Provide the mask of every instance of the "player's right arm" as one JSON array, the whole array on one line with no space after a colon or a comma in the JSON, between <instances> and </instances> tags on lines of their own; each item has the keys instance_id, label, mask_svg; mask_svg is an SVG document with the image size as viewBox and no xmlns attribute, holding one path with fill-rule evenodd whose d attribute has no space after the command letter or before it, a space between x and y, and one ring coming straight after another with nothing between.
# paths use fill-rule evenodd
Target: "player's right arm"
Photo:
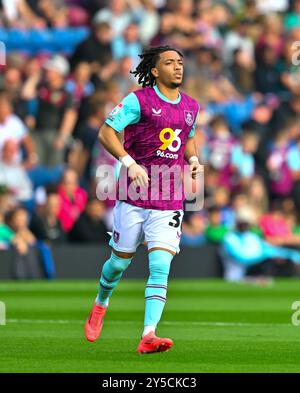
<instances>
[{"instance_id":1,"label":"player's right arm","mask_svg":"<svg viewBox=\"0 0 300 393\"><path fill-rule=\"evenodd\" d=\"M125 166L128 168L128 175L132 180L136 181L136 185L143 186L147 186L149 179L145 170L139 165L135 161L124 148L118 136L118 134L122 132L127 125L137 123L140 119L140 108L138 100L134 93L131 93L110 113L104 124L100 129L99 134L99 140L105 149L116 158Z\"/></svg>"}]
</instances>

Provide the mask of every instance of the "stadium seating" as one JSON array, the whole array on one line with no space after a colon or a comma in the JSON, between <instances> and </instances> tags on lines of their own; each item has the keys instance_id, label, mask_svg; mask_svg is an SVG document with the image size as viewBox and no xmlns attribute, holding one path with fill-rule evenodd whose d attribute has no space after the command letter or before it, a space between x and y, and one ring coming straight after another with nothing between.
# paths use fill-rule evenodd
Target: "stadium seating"
<instances>
[{"instance_id":1,"label":"stadium seating","mask_svg":"<svg viewBox=\"0 0 300 393\"><path fill-rule=\"evenodd\" d=\"M72 53L77 45L89 35L89 29L85 27L80 27L76 28L52 29L34 29L26 31L15 29L0 29L0 40L5 43L8 54L13 51L18 51L33 56L43 53L48 53L50 54L58 52L68 55Z\"/></svg>"}]
</instances>

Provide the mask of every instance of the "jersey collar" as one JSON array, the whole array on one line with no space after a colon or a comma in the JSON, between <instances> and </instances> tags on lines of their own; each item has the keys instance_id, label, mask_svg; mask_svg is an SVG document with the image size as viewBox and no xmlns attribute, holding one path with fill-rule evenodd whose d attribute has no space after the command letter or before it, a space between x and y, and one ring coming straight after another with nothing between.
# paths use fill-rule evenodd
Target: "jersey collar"
<instances>
[{"instance_id":1,"label":"jersey collar","mask_svg":"<svg viewBox=\"0 0 300 393\"><path fill-rule=\"evenodd\" d=\"M153 88L158 96L164 101L172 104L178 104L181 100L181 95L179 92L179 95L177 99L175 100L170 100L165 96L161 93L156 84L154 87L153 85Z\"/></svg>"}]
</instances>

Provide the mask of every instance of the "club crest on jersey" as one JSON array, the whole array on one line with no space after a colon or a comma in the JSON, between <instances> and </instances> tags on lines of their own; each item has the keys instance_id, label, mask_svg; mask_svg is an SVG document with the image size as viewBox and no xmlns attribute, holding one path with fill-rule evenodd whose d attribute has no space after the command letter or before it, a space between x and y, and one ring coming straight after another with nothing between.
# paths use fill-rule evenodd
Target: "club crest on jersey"
<instances>
[{"instance_id":1,"label":"club crest on jersey","mask_svg":"<svg viewBox=\"0 0 300 393\"><path fill-rule=\"evenodd\" d=\"M194 122L194 112L192 111L184 110L184 115L185 121L188 126L192 126Z\"/></svg>"},{"instance_id":2,"label":"club crest on jersey","mask_svg":"<svg viewBox=\"0 0 300 393\"><path fill-rule=\"evenodd\" d=\"M113 239L115 243L119 243L118 242L120 238L120 233L116 231L113 231Z\"/></svg>"},{"instance_id":3,"label":"club crest on jersey","mask_svg":"<svg viewBox=\"0 0 300 393\"><path fill-rule=\"evenodd\" d=\"M162 109L155 110L157 109L153 108L152 107L152 112L153 116L161 116L162 110Z\"/></svg>"}]
</instances>

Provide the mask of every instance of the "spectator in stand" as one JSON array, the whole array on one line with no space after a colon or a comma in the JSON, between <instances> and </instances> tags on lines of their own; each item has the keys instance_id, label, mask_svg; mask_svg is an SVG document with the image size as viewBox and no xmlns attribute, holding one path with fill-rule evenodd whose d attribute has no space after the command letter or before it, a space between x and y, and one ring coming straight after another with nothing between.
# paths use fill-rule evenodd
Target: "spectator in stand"
<instances>
[{"instance_id":1,"label":"spectator in stand","mask_svg":"<svg viewBox=\"0 0 300 393\"><path fill-rule=\"evenodd\" d=\"M0 184L0 210L1 212L4 216L11 210L15 207L16 207L16 204L14 199L12 193L8 187L2 184Z\"/></svg>"},{"instance_id":2,"label":"spectator in stand","mask_svg":"<svg viewBox=\"0 0 300 393\"><path fill-rule=\"evenodd\" d=\"M193 17L194 7L194 5L193 0L179 0L175 2L174 3L174 8L172 13L173 13L175 21L175 25L176 25L178 30L182 33L188 34L194 31L195 29L195 21Z\"/></svg>"},{"instance_id":3,"label":"spectator in stand","mask_svg":"<svg viewBox=\"0 0 300 393\"><path fill-rule=\"evenodd\" d=\"M34 116L37 108L36 107L37 103L34 99L36 94L36 87L41 79L42 73L41 60L37 57L29 58L22 69L23 79L23 83L21 92L21 96L27 104L28 114L25 120L25 124L26 124L29 130L33 130L35 126L35 118Z\"/></svg>"},{"instance_id":4,"label":"spectator in stand","mask_svg":"<svg viewBox=\"0 0 300 393\"><path fill-rule=\"evenodd\" d=\"M35 150L35 146L31 137L28 132L27 128L20 118L13 113L13 108L11 102L8 97L6 93L0 93L0 158L2 154L2 150L4 145L7 140L13 140L18 143L18 153L15 158L18 163L22 163L24 167L28 168L32 168L37 162L38 158Z\"/></svg>"},{"instance_id":5,"label":"spectator in stand","mask_svg":"<svg viewBox=\"0 0 300 393\"><path fill-rule=\"evenodd\" d=\"M81 143L81 150L77 159L77 162L80 163L79 172L82 174L85 184L90 184L93 177L92 170L92 166L91 168L94 153L94 149L98 142L98 135L100 127L105 119L105 107L106 103L100 99L98 100L91 100L89 107L89 113L88 118L79 125L77 131L77 138Z\"/></svg>"},{"instance_id":6,"label":"spectator in stand","mask_svg":"<svg viewBox=\"0 0 300 393\"><path fill-rule=\"evenodd\" d=\"M109 80L115 72L117 65L113 60L112 49L112 33L110 25L108 22L101 22L97 23L94 23L91 33L84 41L79 44L71 58L71 65L73 69L80 62L88 62L91 66L92 71L96 76L100 82Z\"/></svg>"},{"instance_id":7,"label":"spectator in stand","mask_svg":"<svg viewBox=\"0 0 300 393\"><path fill-rule=\"evenodd\" d=\"M221 216L221 224L227 227L227 228L231 228L234 226L235 220L235 215L234 211L230 205L230 193L228 188L224 187L220 187L215 190L213 197L213 206L214 206L218 209L219 209Z\"/></svg>"},{"instance_id":8,"label":"spectator in stand","mask_svg":"<svg viewBox=\"0 0 300 393\"><path fill-rule=\"evenodd\" d=\"M116 80L111 80L108 82L106 82L103 91L106 103L106 111L108 115L121 101L120 90Z\"/></svg>"},{"instance_id":9,"label":"spectator in stand","mask_svg":"<svg viewBox=\"0 0 300 393\"><path fill-rule=\"evenodd\" d=\"M44 19L34 12L34 9L28 4L32 3L36 3L36 6L38 6L38 1L33 2L28 0L2 0L1 4L1 8L3 8L4 19L7 24L11 27L19 28L30 27L44 27L45 23Z\"/></svg>"},{"instance_id":10,"label":"spectator in stand","mask_svg":"<svg viewBox=\"0 0 300 393\"><path fill-rule=\"evenodd\" d=\"M244 208L237 212L237 221L235 229L227 233L224 239L221 252L224 269L224 279L230 281L240 281L246 278L247 272L250 267L261 263L268 259L284 259L293 261L296 264L300 264L300 252L291 249L275 246L263 240L256 234L250 231L250 227L255 224L255 216L250 208Z\"/></svg>"},{"instance_id":11,"label":"spectator in stand","mask_svg":"<svg viewBox=\"0 0 300 393\"><path fill-rule=\"evenodd\" d=\"M284 41L282 21L281 17L277 14L270 14L265 17L263 23L261 35L258 38L256 45L256 53L259 54L261 49L266 48L271 48L274 53L276 58L278 59L282 56L284 48Z\"/></svg>"},{"instance_id":12,"label":"spectator in stand","mask_svg":"<svg viewBox=\"0 0 300 393\"><path fill-rule=\"evenodd\" d=\"M232 195L231 202L231 206L234 210L235 212L241 208L242 208L249 205L249 200L248 195L243 191L245 190L240 190L242 191L238 191L233 194Z\"/></svg>"},{"instance_id":13,"label":"spectator in stand","mask_svg":"<svg viewBox=\"0 0 300 393\"><path fill-rule=\"evenodd\" d=\"M33 208L33 190L31 182L24 168L20 164L16 162L16 157L18 153L18 145L16 141L12 140L7 140L4 144L2 150L2 154L0 162L0 183L8 187L12 193L17 202L21 203L30 210Z\"/></svg>"},{"instance_id":14,"label":"spectator in stand","mask_svg":"<svg viewBox=\"0 0 300 393\"><path fill-rule=\"evenodd\" d=\"M45 79L34 89L33 96L37 104L35 131L34 129L33 136L37 144L40 160L42 164L48 167L52 167L63 164L65 160L65 149L68 144L77 120L77 114L71 94L66 91L65 86L65 79L69 71L69 65L67 61L64 57L58 55L48 60L44 63L45 75Z\"/></svg>"},{"instance_id":15,"label":"spectator in stand","mask_svg":"<svg viewBox=\"0 0 300 393\"><path fill-rule=\"evenodd\" d=\"M94 23L109 23L112 29L113 35L115 37L123 34L128 25L133 22L139 22L141 19L143 10L141 6L141 2L138 0L111 0L108 7L99 11L94 18Z\"/></svg>"},{"instance_id":16,"label":"spectator in stand","mask_svg":"<svg viewBox=\"0 0 300 393\"><path fill-rule=\"evenodd\" d=\"M265 160L267 153L267 147L271 138L274 129L271 125L271 119L273 115L273 110L271 106L266 102L261 102L253 111L251 119L243 124L242 130L250 130L256 132L258 136L259 140L259 145L257 150L254 156L255 158L256 170L259 175L263 177L264 181L267 182L269 177L269 173L267 168Z\"/></svg>"},{"instance_id":17,"label":"spectator in stand","mask_svg":"<svg viewBox=\"0 0 300 393\"><path fill-rule=\"evenodd\" d=\"M157 10L155 2L151 0L141 0L142 6L139 27L139 35L141 43L144 47L149 45L151 40L157 33L159 29L160 20L160 16Z\"/></svg>"},{"instance_id":18,"label":"spectator in stand","mask_svg":"<svg viewBox=\"0 0 300 393\"><path fill-rule=\"evenodd\" d=\"M300 183L299 174L298 171L294 177L294 185L292 193L292 196L296 206L296 207L299 213L300 211ZM297 142L291 147L290 154L290 158L293 162L293 166L294 165L298 162L299 162L300 148L300 137Z\"/></svg>"},{"instance_id":19,"label":"spectator in stand","mask_svg":"<svg viewBox=\"0 0 300 393\"><path fill-rule=\"evenodd\" d=\"M46 204L37 211L35 211L31 218L30 225L30 229L38 240L44 241L50 244L58 244L62 243L66 241L66 235L58 218L61 208L61 200L59 196L56 191L51 187L47 192Z\"/></svg>"},{"instance_id":20,"label":"spectator in stand","mask_svg":"<svg viewBox=\"0 0 300 393\"><path fill-rule=\"evenodd\" d=\"M286 220L290 228L293 235L295 235L300 238L300 218L298 213L295 209L294 211L287 215L286 216ZM296 245L299 246L299 245L300 244Z\"/></svg>"},{"instance_id":21,"label":"spectator in stand","mask_svg":"<svg viewBox=\"0 0 300 393\"><path fill-rule=\"evenodd\" d=\"M300 236L293 233L293 229L284 215L282 211L282 203L278 201L274 201L271 207L271 211L261 217L260 222L260 226L263 232L265 238L269 243L280 246L288 245L289 246L299 246L300 242Z\"/></svg>"},{"instance_id":22,"label":"spectator in stand","mask_svg":"<svg viewBox=\"0 0 300 393\"><path fill-rule=\"evenodd\" d=\"M242 124L251 119L252 113L256 106L261 101L261 96L254 94L245 97L241 96L228 79L223 77L223 70L217 84L215 79L211 81L209 89L207 110L214 116L222 114L225 118L234 136L240 133Z\"/></svg>"},{"instance_id":23,"label":"spectator in stand","mask_svg":"<svg viewBox=\"0 0 300 393\"><path fill-rule=\"evenodd\" d=\"M15 233L5 224L3 215L0 210L0 251L3 250L7 250L13 242L15 237Z\"/></svg>"},{"instance_id":24,"label":"spectator in stand","mask_svg":"<svg viewBox=\"0 0 300 393\"><path fill-rule=\"evenodd\" d=\"M266 43L259 47L257 55L257 66L255 72L255 82L257 91L258 91L264 94L270 93L279 94L283 89L281 82L281 78L279 62L279 56L275 48L270 45Z\"/></svg>"},{"instance_id":25,"label":"spectator in stand","mask_svg":"<svg viewBox=\"0 0 300 393\"><path fill-rule=\"evenodd\" d=\"M67 11L66 6L64 0L38 0L37 10L38 14L40 14L45 21L48 27L53 28L57 27L59 28L66 27L68 24Z\"/></svg>"},{"instance_id":26,"label":"spectator in stand","mask_svg":"<svg viewBox=\"0 0 300 393\"><path fill-rule=\"evenodd\" d=\"M242 130L246 129L250 129L257 132L260 138L262 144L262 139L267 139L271 137L270 132L270 128L271 130L270 124L274 111L279 103L274 96L269 96L270 98L269 100L267 99L257 104L252 113L251 118L242 125ZM276 101L272 102L272 98L275 98Z\"/></svg>"},{"instance_id":27,"label":"spectator in stand","mask_svg":"<svg viewBox=\"0 0 300 393\"><path fill-rule=\"evenodd\" d=\"M0 183L0 250L6 249L10 248L9 247L13 242L13 240L15 236L14 232L6 225L5 220L5 216L11 209L13 205L13 200L11 195L11 191L4 185Z\"/></svg>"},{"instance_id":28,"label":"spectator in stand","mask_svg":"<svg viewBox=\"0 0 300 393\"><path fill-rule=\"evenodd\" d=\"M294 45L293 44L293 40L290 39L285 42L284 52L283 55L282 60L279 65L280 65L281 76L281 80L283 87L283 91L282 93L283 97L289 97L290 93L295 94L300 94L300 76L299 67L292 61L295 51Z\"/></svg>"},{"instance_id":29,"label":"spectator in stand","mask_svg":"<svg viewBox=\"0 0 300 393\"><path fill-rule=\"evenodd\" d=\"M136 80L132 74L129 72L134 69L133 65L133 61L131 57L127 55L120 59L119 64L118 71L115 76L114 79L118 85L119 86L119 90L121 95L124 96L130 92L134 91L137 87Z\"/></svg>"},{"instance_id":30,"label":"spectator in stand","mask_svg":"<svg viewBox=\"0 0 300 393\"><path fill-rule=\"evenodd\" d=\"M296 118L300 121L300 94L293 94L288 101L284 101L280 103L279 107L275 110L272 119L272 124L273 128L278 124L283 124L286 120L288 118Z\"/></svg>"},{"instance_id":31,"label":"spectator in stand","mask_svg":"<svg viewBox=\"0 0 300 393\"><path fill-rule=\"evenodd\" d=\"M204 244L206 240L205 237L205 221L202 215L195 213L190 214L186 214L183 223L182 227L181 246L198 247Z\"/></svg>"},{"instance_id":32,"label":"spectator in stand","mask_svg":"<svg viewBox=\"0 0 300 393\"><path fill-rule=\"evenodd\" d=\"M289 196L293 189L294 183L295 180L299 180L300 176L300 155L297 147L296 150L290 138L290 124L288 121L283 128L278 130L273 142L269 145L269 149L267 159L267 167L269 171L270 181L270 190L272 198L285 197Z\"/></svg>"},{"instance_id":33,"label":"spectator in stand","mask_svg":"<svg viewBox=\"0 0 300 393\"><path fill-rule=\"evenodd\" d=\"M87 62L79 62L75 67L73 72L66 82L65 87L66 90L73 98L75 106L79 109L82 102L93 94L95 89L94 86L90 80L91 78L91 65Z\"/></svg>"},{"instance_id":34,"label":"spectator in stand","mask_svg":"<svg viewBox=\"0 0 300 393\"><path fill-rule=\"evenodd\" d=\"M228 65L232 64L233 61L234 51L239 48L240 49L247 54L248 58L254 60L254 46L253 41L250 36L250 30L252 23L252 19L245 18L237 21L235 29L231 30L225 35L224 42L222 47L222 51L223 59L224 63Z\"/></svg>"},{"instance_id":35,"label":"spectator in stand","mask_svg":"<svg viewBox=\"0 0 300 393\"><path fill-rule=\"evenodd\" d=\"M18 207L11 211L10 211L7 217L7 222L9 226L15 233L18 241L16 247L14 247L14 253L12 269L13 277L16 279L35 279L39 277L39 273L38 260L36 252L36 239L28 227L29 221L29 217L27 211L22 208Z\"/></svg>"},{"instance_id":36,"label":"spectator in stand","mask_svg":"<svg viewBox=\"0 0 300 393\"><path fill-rule=\"evenodd\" d=\"M240 48L236 48L233 53L233 59L232 63L229 68L230 75L230 79L235 87L241 94L246 95L251 94L254 90L254 76L255 64L254 59L245 51Z\"/></svg>"},{"instance_id":37,"label":"spectator in stand","mask_svg":"<svg viewBox=\"0 0 300 393\"><path fill-rule=\"evenodd\" d=\"M172 13L166 12L161 15L160 24L157 34L152 38L151 43L150 41L151 46L162 46L168 44L172 35L176 28L174 15Z\"/></svg>"},{"instance_id":38,"label":"spectator in stand","mask_svg":"<svg viewBox=\"0 0 300 393\"><path fill-rule=\"evenodd\" d=\"M255 176L246 187L245 192L248 198L248 203L249 205L257 215L257 222L260 216L264 214L268 211L269 207L269 203L268 194L265 184L261 177Z\"/></svg>"},{"instance_id":39,"label":"spectator in stand","mask_svg":"<svg viewBox=\"0 0 300 393\"><path fill-rule=\"evenodd\" d=\"M231 134L227 123L225 119L221 114L212 119L210 123L210 131L207 143L204 147L204 160L215 169L218 171L218 184L226 187L230 187L232 174L231 169L231 157L234 146L236 142Z\"/></svg>"},{"instance_id":40,"label":"spectator in stand","mask_svg":"<svg viewBox=\"0 0 300 393\"><path fill-rule=\"evenodd\" d=\"M284 12L288 9L289 1L287 0L278 0L274 2L273 0L256 0L256 7L260 14L266 15L277 12Z\"/></svg>"},{"instance_id":41,"label":"spectator in stand","mask_svg":"<svg viewBox=\"0 0 300 393\"><path fill-rule=\"evenodd\" d=\"M4 71L3 78L0 84L1 90L6 92L7 96L11 103L13 113L17 116L23 121L26 122L27 117L29 113L29 109L26 100L22 98L23 82L22 77L22 73L20 68L12 66L7 66Z\"/></svg>"},{"instance_id":42,"label":"spectator in stand","mask_svg":"<svg viewBox=\"0 0 300 393\"><path fill-rule=\"evenodd\" d=\"M133 70L138 65L139 61L139 56L142 52L142 46L139 39L139 34L138 25L131 23L126 28L123 33L123 35L115 37L112 42L112 51L114 60L119 60L124 57L128 56L132 59L133 65Z\"/></svg>"},{"instance_id":43,"label":"spectator in stand","mask_svg":"<svg viewBox=\"0 0 300 393\"><path fill-rule=\"evenodd\" d=\"M295 0L290 2L290 9L289 11L284 18L284 27L289 31L295 28L299 28L300 26L300 2L299 0Z\"/></svg>"},{"instance_id":44,"label":"spectator in stand","mask_svg":"<svg viewBox=\"0 0 300 393\"><path fill-rule=\"evenodd\" d=\"M197 16L195 19L195 23L196 35L194 35L194 47L199 45L200 41L202 45L219 49L221 48L222 38L221 34L222 25L227 23L227 21L229 14L223 4L218 3L212 4L208 4L204 2L198 2ZM178 15L178 20L180 19L180 15Z\"/></svg>"},{"instance_id":45,"label":"spectator in stand","mask_svg":"<svg viewBox=\"0 0 300 393\"><path fill-rule=\"evenodd\" d=\"M31 216L30 225L30 229L36 238L37 240L36 245L41 257L45 274L48 279L53 279L55 276L55 263L52 251L52 244L59 244L67 240L67 236L63 230L60 222L57 217L58 217L60 210L60 199L56 191L50 189L47 193L46 205L40 207L39 211L34 211Z\"/></svg>"},{"instance_id":46,"label":"spectator in stand","mask_svg":"<svg viewBox=\"0 0 300 393\"><path fill-rule=\"evenodd\" d=\"M11 196L11 193L7 187L0 185L0 251L2 250L13 249L13 274L14 278L25 278L27 272L32 278L35 272L36 262L33 255L33 258L26 242L23 238L20 233L16 233L8 224L6 219L10 217L12 211L15 209L14 202Z\"/></svg>"},{"instance_id":47,"label":"spectator in stand","mask_svg":"<svg viewBox=\"0 0 300 393\"><path fill-rule=\"evenodd\" d=\"M110 237L107 232L108 230L104 221L105 213L105 204L94 197L88 201L84 211L80 216L72 228L69 234L69 239L71 242L86 243L105 243L109 241Z\"/></svg>"},{"instance_id":48,"label":"spectator in stand","mask_svg":"<svg viewBox=\"0 0 300 393\"><path fill-rule=\"evenodd\" d=\"M193 15L193 11L195 10L194 5L192 0L185 1L181 0L174 2L169 2L169 10L173 18L173 23L174 29L169 34L168 41L171 46L179 47L186 51L192 50L201 45L204 41L202 37L200 32L197 31L196 26L196 21Z\"/></svg>"},{"instance_id":49,"label":"spectator in stand","mask_svg":"<svg viewBox=\"0 0 300 393\"><path fill-rule=\"evenodd\" d=\"M86 191L79 186L77 173L71 169L66 169L63 176L61 183L58 189L58 193L60 201L60 210L58 214L58 219L60 220L63 230L68 233L70 231L82 212L84 211L87 201L87 195Z\"/></svg>"},{"instance_id":50,"label":"spectator in stand","mask_svg":"<svg viewBox=\"0 0 300 393\"><path fill-rule=\"evenodd\" d=\"M245 130L240 137L240 144L237 144L233 147L231 159L231 167L233 171L233 176L232 185L235 187L243 187L247 185L253 178L255 174L255 164L254 155L257 151L259 142L259 138L256 132L251 130Z\"/></svg>"},{"instance_id":51,"label":"spectator in stand","mask_svg":"<svg viewBox=\"0 0 300 393\"><path fill-rule=\"evenodd\" d=\"M223 224L222 223L222 216L221 211L217 208L213 207L209 209L208 210L208 223L206 227L205 234L207 240L212 243L217 244L221 243L223 240L225 235L228 231L228 227L227 227Z\"/></svg>"},{"instance_id":52,"label":"spectator in stand","mask_svg":"<svg viewBox=\"0 0 300 393\"><path fill-rule=\"evenodd\" d=\"M243 3L242 7L236 7L232 10L237 11L242 20L246 17L247 18L254 23L257 23L262 21L260 20L261 16L260 13L257 7L257 0L244 0Z\"/></svg>"}]
</instances>

